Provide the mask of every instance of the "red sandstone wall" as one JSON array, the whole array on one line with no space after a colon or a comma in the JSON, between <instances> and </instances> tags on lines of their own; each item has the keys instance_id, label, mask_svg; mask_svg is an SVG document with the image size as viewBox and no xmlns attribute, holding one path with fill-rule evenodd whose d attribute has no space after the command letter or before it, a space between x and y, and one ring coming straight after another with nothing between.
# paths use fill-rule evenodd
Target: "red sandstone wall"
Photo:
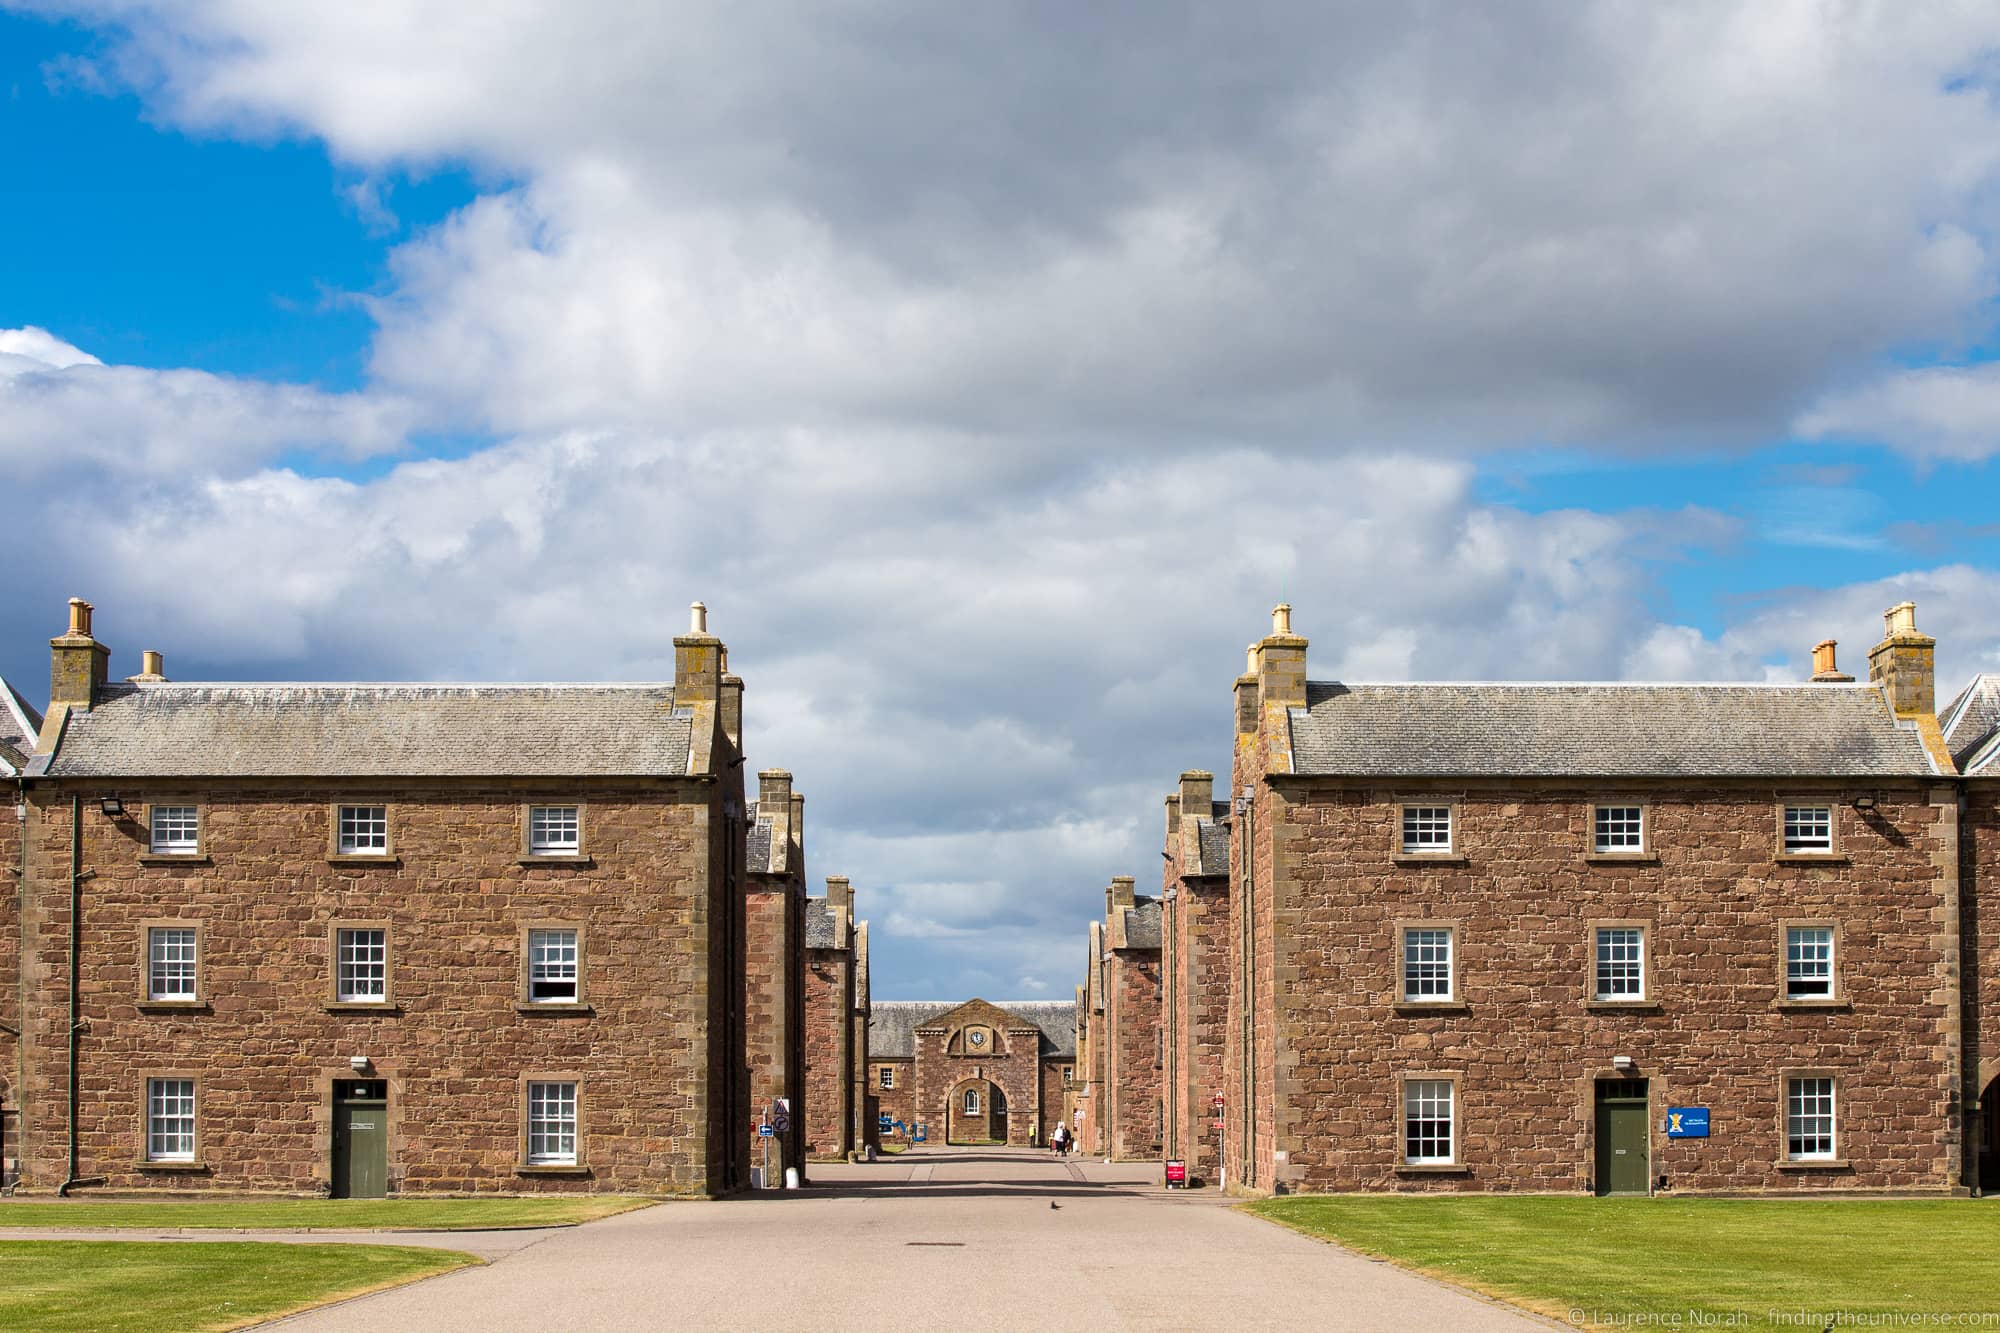
<instances>
[{"instance_id":1,"label":"red sandstone wall","mask_svg":"<svg viewBox=\"0 0 2000 1333\"><path fill-rule=\"evenodd\" d=\"M1651 1167L1676 1189L1946 1188L1956 1183L1949 1043L1958 1020L1947 983L1951 909L1934 861L1954 857L1955 815L1917 790L1874 790L1880 804L1866 817L1834 789L1842 859L1812 866L1775 860L1775 792L1744 787L1652 792L1650 842L1658 863L1604 864L1585 860L1593 790L1478 790L1459 796L1459 864L1396 864L1397 794L1294 788L1301 802L1281 811L1283 976L1296 970L1268 1027L1278 1030L1285 1183L1300 1189L1590 1189L1593 1082L1618 1054L1632 1056L1657 1105L1709 1106L1716 1126L1709 1140L1654 1140ZM1397 1074L1420 1070L1459 1075L1463 1173L1411 1175L1400 1172ZM1412 1016L1396 1012L1394 922L1408 918L1458 920L1465 1013ZM1840 1169L1781 1169L1781 1069L1830 1068L1840 1077ZM1803 1010L1778 1007L1779 923L1789 918L1835 920L1841 929L1839 976L1851 1007ZM1589 921L1610 918L1650 920L1650 1006L1627 1012L1588 1008ZM1270 1180L1261 1138L1259 1183Z\"/></svg>"},{"instance_id":2,"label":"red sandstone wall","mask_svg":"<svg viewBox=\"0 0 2000 1333\"><path fill-rule=\"evenodd\" d=\"M120 792L141 818L115 823L86 802L83 1015L79 1172L117 1188L322 1190L328 1182L331 1080L350 1077L349 1056L367 1056L390 1085L391 1181L396 1192L590 1190L696 1192L721 1189L736 1136L708 1103L719 1070L741 1058L711 1040L731 982L709 974L726 950L710 930L741 902L709 878L724 856L715 784L468 783L448 789L330 787L303 794L245 783L203 791L205 861L185 866L143 865L143 804L153 796L185 799L189 789L124 782ZM32 900L25 925L34 1010L26 1027L35 1072L26 1091L29 1186L50 1189L64 1178L69 800L48 788L35 794L29 824ZM521 1174L521 1077L530 1072L578 1077L584 1174ZM328 924L336 919L390 922L393 1006L382 1012L329 1012ZM188 1173L139 1169L144 1077L182 1070L198 1077L202 1168ZM172 917L200 922L204 1009L141 1013L141 921ZM542 921L582 925L585 1012L519 1012L522 926ZM521 805L528 800L582 799L590 864L521 866ZM390 804L394 862L359 866L327 862L330 804L368 798Z\"/></svg>"},{"instance_id":3,"label":"red sandstone wall","mask_svg":"<svg viewBox=\"0 0 2000 1333\"><path fill-rule=\"evenodd\" d=\"M1114 1060L1111 1141L1111 1156L1126 1160L1161 1157L1163 1067L1161 1037L1161 991L1159 954L1149 951L1115 951L1108 983L1114 991L1116 1008L1112 1036Z\"/></svg>"},{"instance_id":4,"label":"red sandstone wall","mask_svg":"<svg viewBox=\"0 0 2000 1333\"><path fill-rule=\"evenodd\" d=\"M807 1147L813 1157L843 1158L850 1149L849 1133L853 1118L849 1072L851 984L851 955L845 950L809 949L805 994L806 1075L807 1079Z\"/></svg>"}]
</instances>

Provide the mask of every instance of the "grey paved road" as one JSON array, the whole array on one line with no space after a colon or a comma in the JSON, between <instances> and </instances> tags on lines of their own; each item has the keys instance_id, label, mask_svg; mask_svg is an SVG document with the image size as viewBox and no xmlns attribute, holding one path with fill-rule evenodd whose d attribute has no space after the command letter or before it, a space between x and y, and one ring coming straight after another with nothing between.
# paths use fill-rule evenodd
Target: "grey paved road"
<instances>
[{"instance_id":1,"label":"grey paved road","mask_svg":"<svg viewBox=\"0 0 2000 1333\"><path fill-rule=\"evenodd\" d=\"M870 1165L813 1167L811 1189L715 1202L669 1204L549 1233L495 1255L492 1263L267 1325L288 1330L491 1330L832 1329L1156 1330L1175 1329L1485 1330L1548 1327L1503 1308L1220 1207L1212 1193L1170 1194L1150 1186L1157 1169L1062 1163L1029 1151L935 1150Z\"/></svg>"}]
</instances>

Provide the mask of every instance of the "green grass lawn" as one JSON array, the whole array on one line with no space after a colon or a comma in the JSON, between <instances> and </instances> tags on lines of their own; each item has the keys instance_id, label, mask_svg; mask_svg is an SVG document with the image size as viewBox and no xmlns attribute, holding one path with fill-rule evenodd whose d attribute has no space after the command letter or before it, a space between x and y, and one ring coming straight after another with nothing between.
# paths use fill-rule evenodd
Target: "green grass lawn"
<instances>
[{"instance_id":1,"label":"green grass lawn","mask_svg":"<svg viewBox=\"0 0 2000 1333\"><path fill-rule=\"evenodd\" d=\"M1965 1314L2000 1311L2000 1203L1970 1200L1712 1200L1690 1199L1293 1197L1246 1204L1252 1213L1569 1321L1625 1327L1645 1326L1644 1316L1682 1316L1681 1327L1702 1326L1694 1316L1716 1317L1716 1327L1820 1329L1837 1313ZM1803 1325L1795 1318L1801 1309L1823 1317Z\"/></svg>"},{"instance_id":2,"label":"green grass lawn","mask_svg":"<svg viewBox=\"0 0 2000 1333\"><path fill-rule=\"evenodd\" d=\"M60 1333L148 1333L155 1330L213 1330L233 1328L301 1308L477 1263L475 1257L454 1251L370 1245L229 1242L21 1241L0 1243L0 1329Z\"/></svg>"},{"instance_id":3,"label":"green grass lawn","mask_svg":"<svg viewBox=\"0 0 2000 1333\"><path fill-rule=\"evenodd\" d=\"M233 1228L263 1229L390 1228L406 1230L471 1230L500 1227L545 1226L584 1222L645 1206L653 1201L630 1196L578 1196L570 1197L434 1199L414 1198L358 1200L282 1199L199 1200L181 1199L37 1201L12 1199L0 1201L0 1227Z\"/></svg>"}]
</instances>

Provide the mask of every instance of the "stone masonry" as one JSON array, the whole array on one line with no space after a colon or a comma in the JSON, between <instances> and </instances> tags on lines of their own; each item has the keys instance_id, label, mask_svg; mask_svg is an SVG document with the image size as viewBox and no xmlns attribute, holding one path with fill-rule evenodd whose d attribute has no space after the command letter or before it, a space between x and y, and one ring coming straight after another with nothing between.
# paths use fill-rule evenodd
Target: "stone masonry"
<instances>
[{"instance_id":1,"label":"stone masonry","mask_svg":"<svg viewBox=\"0 0 2000 1333\"><path fill-rule=\"evenodd\" d=\"M1206 771L1192 770L1182 773L1179 787L1166 801L1168 825L1162 899L1163 1026L1166 1033L1165 1103L1166 1111L1165 1158L1185 1162L1190 1186L1219 1182L1220 1136L1211 1126L1222 1118L1212 1100L1225 1089L1223 1062L1228 1012L1228 805L1213 803L1213 776Z\"/></svg>"}]
</instances>

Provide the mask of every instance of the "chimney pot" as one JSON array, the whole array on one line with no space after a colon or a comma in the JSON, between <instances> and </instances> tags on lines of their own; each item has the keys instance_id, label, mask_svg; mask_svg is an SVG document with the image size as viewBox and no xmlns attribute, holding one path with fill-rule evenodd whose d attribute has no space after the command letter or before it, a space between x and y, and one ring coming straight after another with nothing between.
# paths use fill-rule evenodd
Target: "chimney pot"
<instances>
[{"instance_id":1,"label":"chimney pot","mask_svg":"<svg viewBox=\"0 0 2000 1333\"><path fill-rule=\"evenodd\" d=\"M707 615L707 609L704 603L698 600L690 604L690 635L704 635L708 634Z\"/></svg>"},{"instance_id":2,"label":"chimney pot","mask_svg":"<svg viewBox=\"0 0 2000 1333\"><path fill-rule=\"evenodd\" d=\"M1813 670L1812 681L1816 683L1851 683L1855 677L1839 670L1836 660L1836 641L1828 638L1815 645L1813 651Z\"/></svg>"},{"instance_id":3,"label":"chimney pot","mask_svg":"<svg viewBox=\"0 0 2000 1333\"><path fill-rule=\"evenodd\" d=\"M1907 600L1887 610L1884 614L1887 635L1892 637L1917 633L1914 621L1915 606L1913 602Z\"/></svg>"},{"instance_id":4,"label":"chimney pot","mask_svg":"<svg viewBox=\"0 0 2000 1333\"><path fill-rule=\"evenodd\" d=\"M94 609L93 605L84 599L72 597L69 601L69 622L68 635L86 637L92 637L92 616Z\"/></svg>"},{"instance_id":5,"label":"chimney pot","mask_svg":"<svg viewBox=\"0 0 2000 1333\"><path fill-rule=\"evenodd\" d=\"M1291 623L1291 606L1287 603L1281 603L1272 610L1273 635L1289 636L1292 632Z\"/></svg>"}]
</instances>

